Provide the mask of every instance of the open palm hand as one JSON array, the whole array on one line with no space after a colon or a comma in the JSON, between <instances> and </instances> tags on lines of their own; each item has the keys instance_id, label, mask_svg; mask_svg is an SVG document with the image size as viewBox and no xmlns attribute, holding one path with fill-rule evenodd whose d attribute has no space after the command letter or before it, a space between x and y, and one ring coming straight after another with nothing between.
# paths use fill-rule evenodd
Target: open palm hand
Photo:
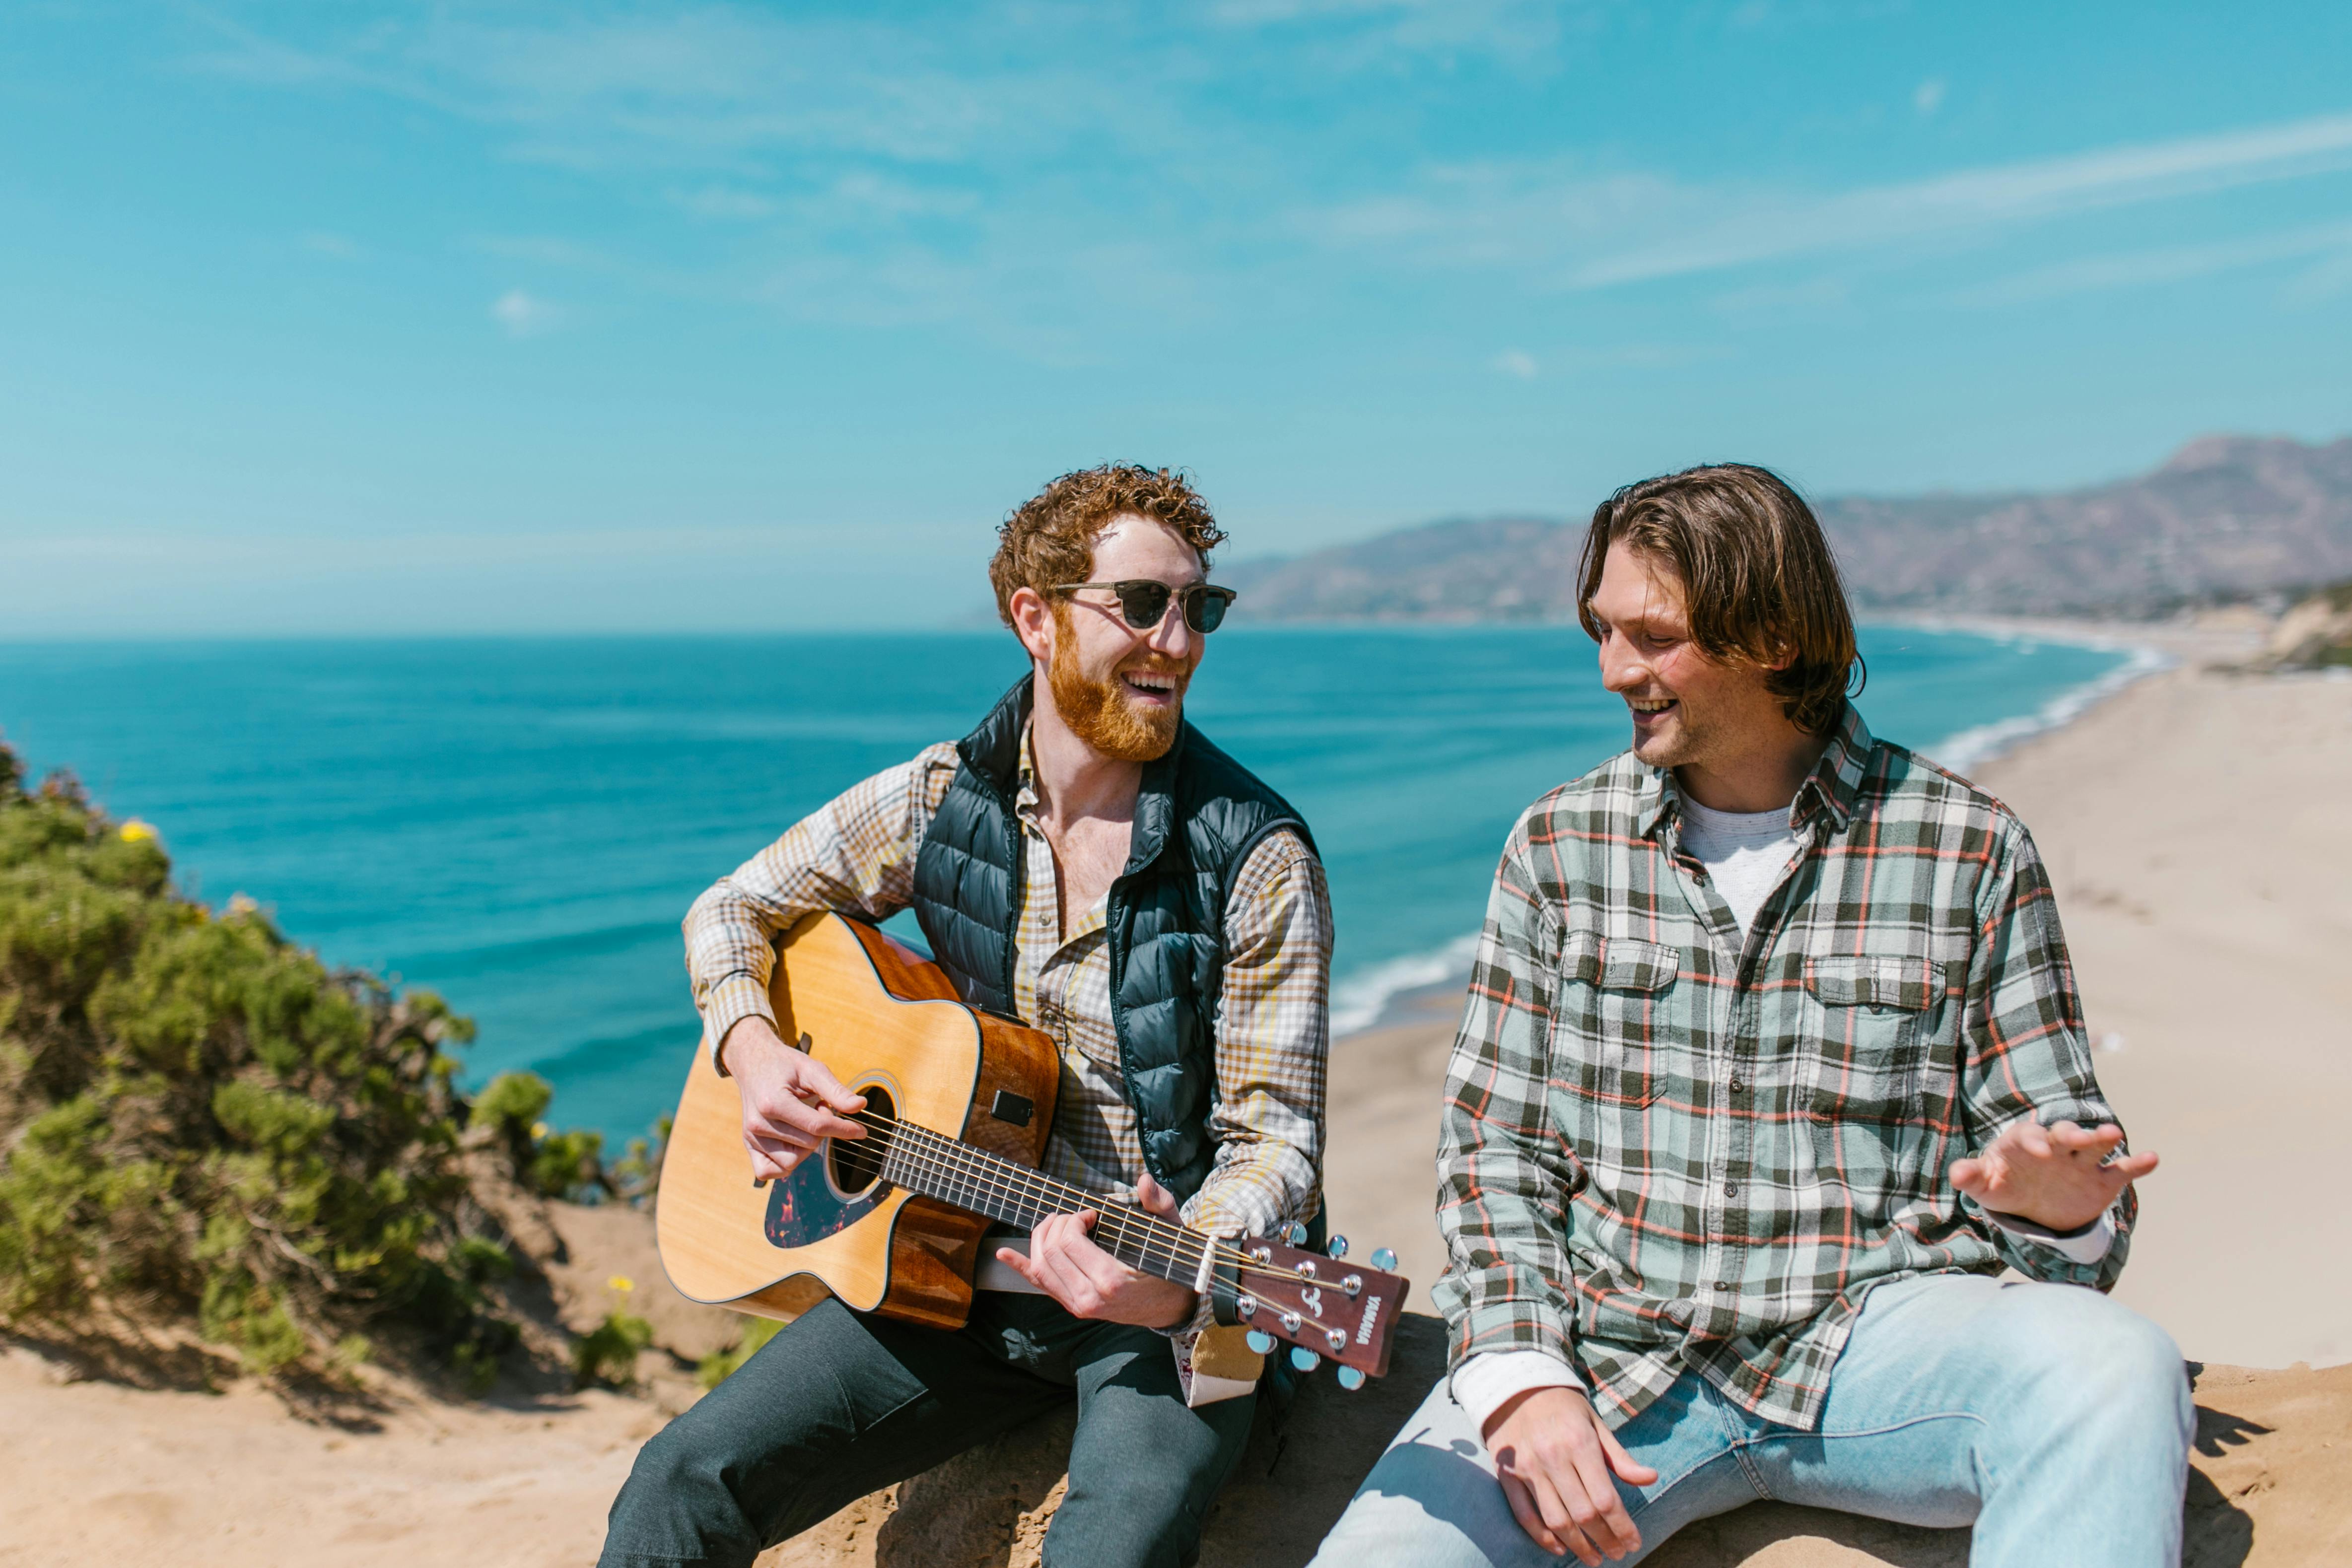
<instances>
[{"instance_id":1,"label":"open palm hand","mask_svg":"<svg viewBox=\"0 0 2352 1568\"><path fill-rule=\"evenodd\" d=\"M2133 1181L2155 1169L2158 1162L2155 1154L2116 1155L2123 1139L2122 1128L2109 1124L2085 1128L2064 1119L2044 1128L2029 1118L2011 1124L1980 1155L1955 1162L1950 1172L1954 1185L1989 1211L2020 1217L2056 1231L2070 1231L2093 1223Z\"/></svg>"}]
</instances>

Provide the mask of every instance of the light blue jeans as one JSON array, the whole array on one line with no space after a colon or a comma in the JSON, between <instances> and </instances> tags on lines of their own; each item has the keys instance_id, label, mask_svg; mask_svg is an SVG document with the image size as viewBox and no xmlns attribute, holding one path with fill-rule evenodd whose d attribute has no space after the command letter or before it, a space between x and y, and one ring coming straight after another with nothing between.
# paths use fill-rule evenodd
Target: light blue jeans
<instances>
[{"instance_id":1,"label":"light blue jeans","mask_svg":"<svg viewBox=\"0 0 2352 1568\"><path fill-rule=\"evenodd\" d=\"M2070 1568L2170 1568L2179 1562L2193 1403L2179 1353L2163 1330L2109 1299L2080 1287L1939 1274L1881 1287L1869 1295L1832 1375L1818 1431L1806 1433L1755 1417L1691 1375L1615 1434L1635 1460L1659 1472L1650 1487L1616 1483L1643 1543L1623 1563L1637 1563L1684 1525L1766 1498L1933 1527L1975 1526L1969 1562L1977 1568L2064 1563ZM1510 1568L1558 1563L1527 1537L1511 1515L1478 1434L1441 1381L1376 1465L1314 1559L1316 1568Z\"/></svg>"}]
</instances>

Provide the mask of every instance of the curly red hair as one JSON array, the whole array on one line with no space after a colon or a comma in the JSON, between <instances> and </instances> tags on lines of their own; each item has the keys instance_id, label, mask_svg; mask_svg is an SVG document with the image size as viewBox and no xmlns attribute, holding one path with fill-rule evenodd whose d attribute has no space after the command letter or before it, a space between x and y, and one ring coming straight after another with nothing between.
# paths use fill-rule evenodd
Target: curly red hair
<instances>
[{"instance_id":1,"label":"curly red hair","mask_svg":"<svg viewBox=\"0 0 2352 1568\"><path fill-rule=\"evenodd\" d=\"M1129 465L1108 465L1063 475L1011 514L999 528L999 544L989 569L1002 620L1009 627L1014 624L1010 607L1013 594L1023 586L1037 590L1089 579L1095 540L1116 517L1132 515L1151 518L1175 530L1199 555L1205 571L1212 549L1225 538L1207 504L1181 471Z\"/></svg>"}]
</instances>

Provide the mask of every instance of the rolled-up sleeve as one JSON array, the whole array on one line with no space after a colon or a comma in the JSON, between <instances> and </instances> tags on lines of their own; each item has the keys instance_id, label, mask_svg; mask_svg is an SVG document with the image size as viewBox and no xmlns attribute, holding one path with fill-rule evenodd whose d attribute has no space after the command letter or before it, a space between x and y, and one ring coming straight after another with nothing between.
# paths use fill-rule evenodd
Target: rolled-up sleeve
<instances>
[{"instance_id":1,"label":"rolled-up sleeve","mask_svg":"<svg viewBox=\"0 0 2352 1568\"><path fill-rule=\"evenodd\" d=\"M1452 1364L1483 1352L1538 1350L1573 1367L1571 1316L1565 1293L1571 1263L1565 1247L1573 1171L1547 1107L1548 1048L1559 938L1558 920L1536 886L1524 819L1506 849L1492 892L1463 1018L1449 1065L1440 1126L1437 1218L1449 1264L1432 1293L1448 1322Z\"/></svg>"},{"instance_id":2,"label":"rolled-up sleeve","mask_svg":"<svg viewBox=\"0 0 2352 1568\"><path fill-rule=\"evenodd\" d=\"M768 993L778 937L808 914L829 910L879 923L910 903L915 858L959 761L952 745L940 744L858 783L804 819L695 900L684 921L686 956L695 1003L704 1020L706 1045L714 1054L735 1022L754 1015L775 1020Z\"/></svg>"},{"instance_id":3,"label":"rolled-up sleeve","mask_svg":"<svg viewBox=\"0 0 2352 1568\"><path fill-rule=\"evenodd\" d=\"M2045 1125L2065 1119L2085 1125L2119 1123L2097 1085L2075 982L2047 873L2024 828L2013 824L2003 852L1990 868L1976 906L1979 925L1969 978L1962 1030L1962 1083L1969 1155L1982 1152L2011 1124L2031 1117ZM2092 1261L2077 1261L2063 1250L1996 1222L1987 1227L2002 1260L2032 1279L2111 1290L2123 1271L2137 1209L2137 1195L2128 1187L2107 1215L2115 1234L2110 1245Z\"/></svg>"},{"instance_id":4,"label":"rolled-up sleeve","mask_svg":"<svg viewBox=\"0 0 2352 1568\"><path fill-rule=\"evenodd\" d=\"M1218 1097L1210 1123L1218 1148L1213 1169L1183 1208L1187 1223L1220 1235L1265 1234L1283 1220L1311 1218L1319 1209L1328 1045L1328 999L1333 927L1322 865L1298 834L1285 829L1268 835L1245 860L1227 900L1223 996L1216 1046Z\"/></svg>"}]
</instances>

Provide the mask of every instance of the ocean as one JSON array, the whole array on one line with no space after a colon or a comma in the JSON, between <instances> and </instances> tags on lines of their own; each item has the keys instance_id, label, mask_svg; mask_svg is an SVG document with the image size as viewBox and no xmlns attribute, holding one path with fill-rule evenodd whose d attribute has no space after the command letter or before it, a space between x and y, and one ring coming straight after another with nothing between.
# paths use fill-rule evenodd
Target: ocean
<instances>
[{"instance_id":1,"label":"ocean","mask_svg":"<svg viewBox=\"0 0 2352 1568\"><path fill-rule=\"evenodd\" d=\"M557 1085L552 1120L625 1140L671 1109L695 1034L677 925L693 896L835 791L936 740L960 737L1024 667L1011 636L991 631L922 634L679 638L0 644L0 734L37 772L69 767L112 813L155 825L188 892L215 904L243 892L330 962L372 967L439 992L480 1026L465 1078L529 1068ZM1334 1026L1360 1029L1399 991L1442 981L1465 967L1502 837L1528 802L1624 746L1623 706L1599 689L1591 644L1576 627L1402 627L1233 628L1217 635L1188 703L1194 722L1303 810L1324 852L1335 904ZM1859 705L1874 730L1964 772L1993 747L2062 719L2146 665L2146 656L2105 645L1901 625L1865 625L1862 641L1871 677Z\"/></svg>"}]
</instances>

